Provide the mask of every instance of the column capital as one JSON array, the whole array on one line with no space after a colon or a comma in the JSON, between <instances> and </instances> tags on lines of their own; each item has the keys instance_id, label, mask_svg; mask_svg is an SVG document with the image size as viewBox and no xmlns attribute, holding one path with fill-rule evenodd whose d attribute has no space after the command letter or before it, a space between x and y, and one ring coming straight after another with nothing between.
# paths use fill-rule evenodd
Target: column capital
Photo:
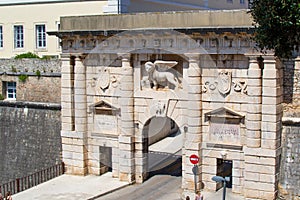
<instances>
[{"instance_id":1,"label":"column capital","mask_svg":"<svg viewBox=\"0 0 300 200\"><path fill-rule=\"evenodd\" d=\"M273 55L264 55L266 56L262 56L264 64L265 63L271 63L269 64L273 63L276 63L277 57Z\"/></svg>"},{"instance_id":2,"label":"column capital","mask_svg":"<svg viewBox=\"0 0 300 200\"><path fill-rule=\"evenodd\" d=\"M259 55L255 55L245 54L245 56L249 58L249 62L252 63L258 63L258 60L260 56Z\"/></svg>"}]
</instances>

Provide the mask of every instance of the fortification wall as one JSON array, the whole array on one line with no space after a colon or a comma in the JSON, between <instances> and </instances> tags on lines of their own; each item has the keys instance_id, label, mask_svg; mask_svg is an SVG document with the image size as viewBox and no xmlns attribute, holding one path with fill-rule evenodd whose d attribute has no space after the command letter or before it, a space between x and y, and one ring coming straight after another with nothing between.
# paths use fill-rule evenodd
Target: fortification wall
<instances>
[{"instance_id":1,"label":"fortification wall","mask_svg":"<svg viewBox=\"0 0 300 200\"><path fill-rule=\"evenodd\" d=\"M60 113L60 105L52 104L51 105L47 104L17 102L12 103L0 101L0 169L0 184L32 173L61 162L61 143L60 132L61 128Z\"/></svg>"}]
</instances>

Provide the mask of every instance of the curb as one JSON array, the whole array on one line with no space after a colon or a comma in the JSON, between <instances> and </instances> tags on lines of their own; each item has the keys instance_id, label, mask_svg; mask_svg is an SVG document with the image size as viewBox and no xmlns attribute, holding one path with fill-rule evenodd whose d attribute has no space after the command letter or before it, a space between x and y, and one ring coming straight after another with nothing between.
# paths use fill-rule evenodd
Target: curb
<instances>
[{"instance_id":1,"label":"curb","mask_svg":"<svg viewBox=\"0 0 300 200\"><path fill-rule=\"evenodd\" d=\"M121 186L117 188L113 189L109 191L107 191L98 195L95 196L87 199L88 200L94 200L101 197L114 192L118 190L122 189L128 186L135 184L135 181L132 182L127 184L128 185Z\"/></svg>"}]
</instances>

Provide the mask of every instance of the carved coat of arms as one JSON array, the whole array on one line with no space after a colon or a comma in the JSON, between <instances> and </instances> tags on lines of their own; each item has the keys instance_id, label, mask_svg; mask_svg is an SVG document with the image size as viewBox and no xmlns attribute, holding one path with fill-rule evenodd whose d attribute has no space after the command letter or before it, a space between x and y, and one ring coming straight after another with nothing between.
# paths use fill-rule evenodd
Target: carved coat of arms
<instances>
[{"instance_id":1,"label":"carved coat of arms","mask_svg":"<svg viewBox=\"0 0 300 200\"><path fill-rule=\"evenodd\" d=\"M218 85L218 90L221 94L225 95L229 93L231 89L232 79L232 73L228 71L223 70L221 71L220 71L217 79Z\"/></svg>"},{"instance_id":2,"label":"carved coat of arms","mask_svg":"<svg viewBox=\"0 0 300 200\"><path fill-rule=\"evenodd\" d=\"M97 86L101 88L103 90L109 87L110 83L110 73L108 68L105 68L103 67L99 69L98 79L97 82Z\"/></svg>"}]
</instances>

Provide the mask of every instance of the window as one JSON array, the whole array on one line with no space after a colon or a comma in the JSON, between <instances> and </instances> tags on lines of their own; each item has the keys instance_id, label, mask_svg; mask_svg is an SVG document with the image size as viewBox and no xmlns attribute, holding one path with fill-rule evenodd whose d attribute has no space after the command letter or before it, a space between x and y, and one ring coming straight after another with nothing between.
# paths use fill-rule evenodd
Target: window
<instances>
[{"instance_id":1,"label":"window","mask_svg":"<svg viewBox=\"0 0 300 200\"><path fill-rule=\"evenodd\" d=\"M16 97L16 82L6 82L6 98L9 99L14 99L15 101Z\"/></svg>"},{"instance_id":2,"label":"window","mask_svg":"<svg viewBox=\"0 0 300 200\"><path fill-rule=\"evenodd\" d=\"M227 3L231 3L232 5L233 1L234 0L227 0Z\"/></svg>"},{"instance_id":3,"label":"window","mask_svg":"<svg viewBox=\"0 0 300 200\"><path fill-rule=\"evenodd\" d=\"M46 48L46 29L45 25L36 25L36 48Z\"/></svg>"},{"instance_id":4,"label":"window","mask_svg":"<svg viewBox=\"0 0 300 200\"><path fill-rule=\"evenodd\" d=\"M3 48L3 29L1 25L0 28L0 48Z\"/></svg>"},{"instance_id":5,"label":"window","mask_svg":"<svg viewBox=\"0 0 300 200\"><path fill-rule=\"evenodd\" d=\"M18 25L14 26L14 48L23 48L24 46L24 37L23 26L21 25Z\"/></svg>"},{"instance_id":6,"label":"window","mask_svg":"<svg viewBox=\"0 0 300 200\"><path fill-rule=\"evenodd\" d=\"M245 0L240 0L240 4L245 4Z\"/></svg>"}]
</instances>

